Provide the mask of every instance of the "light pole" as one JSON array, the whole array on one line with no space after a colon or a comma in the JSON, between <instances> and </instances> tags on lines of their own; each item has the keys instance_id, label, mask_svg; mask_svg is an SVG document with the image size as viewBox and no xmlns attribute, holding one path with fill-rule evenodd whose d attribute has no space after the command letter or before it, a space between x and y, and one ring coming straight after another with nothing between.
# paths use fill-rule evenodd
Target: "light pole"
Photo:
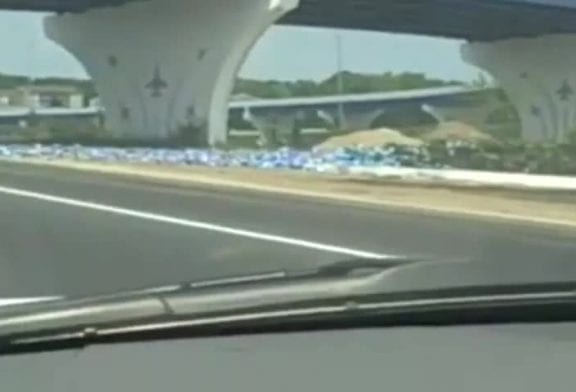
<instances>
[{"instance_id":1,"label":"light pole","mask_svg":"<svg viewBox=\"0 0 576 392\"><path fill-rule=\"evenodd\" d=\"M32 100L33 95L32 91L33 91L36 80L34 74L36 63L36 39L32 38L29 49L29 57L27 62L28 66L28 73L27 86L25 86L23 92L26 106L28 107L29 113L29 120L32 120L35 114L36 105Z\"/></svg>"},{"instance_id":2,"label":"light pole","mask_svg":"<svg viewBox=\"0 0 576 392\"><path fill-rule=\"evenodd\" d=\"M343 66L343 46L342 37L338 31L335 35L336 51L336 65L337 71L336 75L337 93L338 96L343 96L345 89L344 83ZM345 121L344 108L344 104L341 100L338 104L338 126L342 131L344 128Z\"/></svg>"}]
</instances>

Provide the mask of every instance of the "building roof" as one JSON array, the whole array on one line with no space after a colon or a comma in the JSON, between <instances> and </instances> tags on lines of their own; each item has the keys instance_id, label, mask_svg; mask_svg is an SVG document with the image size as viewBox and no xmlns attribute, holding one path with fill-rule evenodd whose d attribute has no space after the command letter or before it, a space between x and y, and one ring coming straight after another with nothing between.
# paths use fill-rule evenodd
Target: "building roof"
<instances>
[{"instance_id":1,"label":"building roof","mask_svg":"<svg viewBox=\"0 0 576 392\"><path fill-rule=\"evenodd\" d=\"M77 94L80 92L78 88L74 86L66 85L29 85L23 86L18 87L18 90L25 91L29 93L60 94Z\"/></svg>"},{"instance_id":2,"label":"building roof","mask_svg":"<svg viewBox=\"0 0 576 392\"><path fill-rule=\"evenodd\" d=\"M242 93L238 94L236 94L232 95L229 101L250 101L260 99L258 98L248 94Z\"/></svg>"}]
</instances>

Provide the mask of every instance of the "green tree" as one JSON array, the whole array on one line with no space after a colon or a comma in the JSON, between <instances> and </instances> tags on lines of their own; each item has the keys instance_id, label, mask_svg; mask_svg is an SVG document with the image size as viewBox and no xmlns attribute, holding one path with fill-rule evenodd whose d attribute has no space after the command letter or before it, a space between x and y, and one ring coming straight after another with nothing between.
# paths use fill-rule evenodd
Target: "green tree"
<instances>
[{"instance_id":1,"label":"green tree","mask_svg":"<svg viewBox=\"0 0 576 392\"><path fill-rule=\"evenodd\" d=\"M306 80L288 81L263 81L251 79L239 79L234 90L235 94L246 94L260 98L280 98L294 96L313 96L334 95L339 93L339 79L342 79L343 93L348 94L355 94L416 89L463 84L459 82L430 78L422 73L407 72L396 74L389 72L378 74L366 74L344 71L340 74L336 73L321 81Z\"/></svg>"}]
</instances>

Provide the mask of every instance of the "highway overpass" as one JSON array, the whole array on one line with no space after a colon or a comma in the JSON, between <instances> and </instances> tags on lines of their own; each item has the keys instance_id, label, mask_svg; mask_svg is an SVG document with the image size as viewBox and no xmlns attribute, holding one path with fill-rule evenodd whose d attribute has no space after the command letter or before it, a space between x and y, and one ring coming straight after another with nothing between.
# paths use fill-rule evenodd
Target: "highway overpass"
<instances>
[{"instance_id":1,"label":"highway overpass","mask_svg":"<svg viewBox=\"0 0 576 392\"><path fill-rule=\"evenodd\" d=\"M278 22L285 24L411 33L477 40L493 40L521 36L531 36L544 34L574 32L576 28L576 4L570 0L381 0L300 0L299 7ZM8 9L65 13L70 12L81 13L96 8L120 6L125 4L145 0L0 0L0 8Z\"/></svg>"},{"instance_id":2,"label":"highway overpass","mask_svg":"<svg viewBox=\"0 0 576 392\"><path fill-rule=\"evenodd\" d=\"M152 137L177 133L183 127L207 131L211 143L226 141L226 104L238 70L255 42L274 23L411 33L458 38L471 41L463 47L464 60L488 70L506 91L519 112L525 137L530 140L561 139L576 126L576 66L576 2L568 0L218 0L0 0L0 8L58 12L46 20L46 34L77 57L92 77L106 107L108 123L116 130L134 136Z\"/></svg>"},{"instance_id":3,"label":"highway overpass","mask_svg":"<svg viewBox=\"0 0 576 392\"><path fill-rule=\"evenodd\" d=\"M307 122L319 122L323 120L327 127L352 131L372 128L378 121L383 122L385 126L393 127L399 124L387 123L396 119L407 121L406 126L419 125L419 121L427 117L432 121L462 121L483 129L489 115L505 104L500 90L492 88L475 88L467 86L445 86L433 88L360 94L305 97L298 97L282 99L252 99L230 102L228 111L232 124L247 122L260 131L265 143L271 130L277 136L290 136L295 127ZM85 120L99 122L104 112L101 108L95 107L78 109L62 108L41 108L32 110L25 107L8 107L0 110L0 124L15 126L28 123L31 118Z\"/></svg>"},{"instance_id":4,"label":"highway overpass","mask_svg":"<svg viewBox=\"0 0 576 392\"><path fill-rule=\"evenodd\" d=\"M230 104L230 116L235 124L240 118L250 123L261 132L264 144L268 139L273 140L278 136L290 137L294 129L305 123L320 119L330 128L351 131L370 129L377 124L388 127L417 126L426 121L461 121L483 129L491 113L509 103L504 98L500 90L491 88L476 88L465 86L446 86L442 87L377 93L259 100L235 101Z\"/></svg>"}]
</instances>

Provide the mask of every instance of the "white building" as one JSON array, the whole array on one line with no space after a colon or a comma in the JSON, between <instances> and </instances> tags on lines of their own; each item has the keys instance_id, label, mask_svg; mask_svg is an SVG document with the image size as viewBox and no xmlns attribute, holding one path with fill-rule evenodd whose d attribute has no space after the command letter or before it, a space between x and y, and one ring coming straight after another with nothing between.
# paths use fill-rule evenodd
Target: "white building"
<instances>
[{"instance_id":1,"label":"white building","mask_svg":"<svg viewBox=\"0 0 576 392\"><path fill-rule=\"evenodd\" d=\"M84 107L84 97L78 89L72 86L62 85L32 85L30 86L23 86L12 89L8 89L0 90L0 106L9 107L26 107L34 109L45 108L74 108L76 109Z\"/></svg>"}]
</instances>

